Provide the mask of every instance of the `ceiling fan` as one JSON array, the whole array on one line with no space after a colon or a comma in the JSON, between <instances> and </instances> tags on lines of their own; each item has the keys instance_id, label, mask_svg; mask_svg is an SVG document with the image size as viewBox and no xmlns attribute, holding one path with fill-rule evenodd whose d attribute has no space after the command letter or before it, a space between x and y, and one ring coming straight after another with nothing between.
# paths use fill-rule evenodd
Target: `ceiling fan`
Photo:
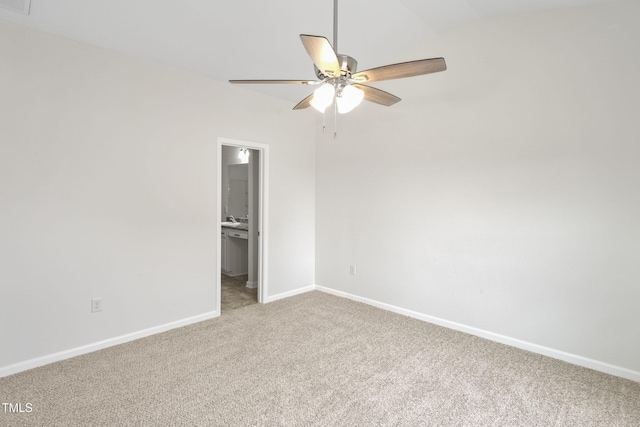
<instances>
[{"instance_id":1,"label":"ceiling fan","mask_svg":"<svg viewBox=\"0 0 640 427\"><path fill-rule=\"evenodd\" d=\"M333 20L333 47L325 37L312 35L301 34L300 38L306 50L314 64L315 73L319 80L228 80L233 84L287 84L320 85L316 91L299 102L293 109L300 110L311 106L322 112L335 101L335 111L339 113L347 113L357 106L363 99L372 102L385 106L390 106L402 100L394 95L363 83L403 78L433 73L446 70L446 64L444 58L431 58L387 65L358 72L356 60L350 56L337 53L338 46L337 29L338 0L334 0Z\"/></svg>"}]
</instances>

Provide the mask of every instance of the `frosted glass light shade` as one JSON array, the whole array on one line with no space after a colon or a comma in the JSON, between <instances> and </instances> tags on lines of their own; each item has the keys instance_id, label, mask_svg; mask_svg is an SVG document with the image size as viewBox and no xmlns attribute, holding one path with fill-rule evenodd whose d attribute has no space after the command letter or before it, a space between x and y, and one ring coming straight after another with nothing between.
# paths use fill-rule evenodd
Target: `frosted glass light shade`
<instances>
[{"instance_id":1,"label":"frosted glass light shade","mask_svg":"<svg viewBox=\"0 0 640 427\"><path fill-rule=\"evenodd\" d=\"M336 101L337 103L338 112L342 114L350 112L352 110L362 102L364 95L363 91L351 85L347 85L342 89L341 96L337 97Z\"/></svg>"},{"instance_id":2,"label":"frosted glass light shade","mask_svg":"<svg viewBox=\"0 0 640 427\"><path fill-rule=\"evenodd\" d=\"M238 154L238 158L241 162L242 163L248 163L250 154L249 150L246 148L241 148Z\"/></svg>"},{"instance_id":3,"label":"frosted glass light shade","mask_svg":"<svg viewBox=\"0 0 640 427\"><path fill-rule=\"evenodd\" d=\"M332 104L335 93L335 89L333 85L329 84L322 84L314 93L314 95L310 103L316 110L323 113L328 106Z\"/></svg>"}]
</instances>

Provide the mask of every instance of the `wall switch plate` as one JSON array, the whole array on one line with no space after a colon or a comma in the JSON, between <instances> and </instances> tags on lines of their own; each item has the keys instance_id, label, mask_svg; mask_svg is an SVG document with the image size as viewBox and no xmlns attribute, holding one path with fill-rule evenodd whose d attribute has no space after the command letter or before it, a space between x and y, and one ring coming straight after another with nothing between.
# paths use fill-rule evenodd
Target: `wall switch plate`
<instances>
[{"instance_id":1,"label":"wall switch plate","mask_svg":"<svg viewBox=\"0 0 640 427\"><path fill-rule=\"evenodd\" d=\"M355 265L350 265L350 270L349 270L351 275L356 275L357 270Z\"/></svg>"},{"instance_id":2,"label":"wall switch plate","mask_svg":"<svg viewBox=\"0 0 640 427\"><path fill-rule=\"evenodd\" d=\"M102 311L102 298L95 298L91 299L91 312L98 312Z\"/></svg>"}]
</instances>

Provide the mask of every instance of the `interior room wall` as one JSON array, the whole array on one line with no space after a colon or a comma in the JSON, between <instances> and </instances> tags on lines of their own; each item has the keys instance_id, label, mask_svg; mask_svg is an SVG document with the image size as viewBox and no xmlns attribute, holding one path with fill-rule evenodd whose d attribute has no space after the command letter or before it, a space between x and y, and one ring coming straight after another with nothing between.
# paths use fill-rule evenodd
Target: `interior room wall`
<instances>
[{"instance_id":1,"label":"interior room wall","mask_svg":"<svg viewBox=\"0 0 640 427\"><path fill-rule=\"evenodd\" d=\"M156 65L1 21L0 39L0 374L33 360L181 320L215 314L216 230L216 155L218 136L269 144L270 156L269 291L271 296L314 284L314 253L315 193L313 115L291 111L289 103L188 73ZM102 297L103 312L90 313L90 299Z\"/></svg>"},{"instance_id":2,"label":"interior room wall","mask_svg":"<svg viewBox=\"0 0 640 427\"><path fill-rule=\"evenodd\" d=\"M640 5L636 2L615 2L585 7L486 19L451 29L405 55L401 60L444 56L449 69L442 73L374 85L405 99L391 108L367 104L339 119L337 141L317 130L316 284L361 298L501 336L593 361L640 378L640 285L640 222L640 140L640 54L638 50ZM357 275L349 275L349 265L357 265ZM381 64L361 64L362 69Z\"/></svg>"}]
</instances>

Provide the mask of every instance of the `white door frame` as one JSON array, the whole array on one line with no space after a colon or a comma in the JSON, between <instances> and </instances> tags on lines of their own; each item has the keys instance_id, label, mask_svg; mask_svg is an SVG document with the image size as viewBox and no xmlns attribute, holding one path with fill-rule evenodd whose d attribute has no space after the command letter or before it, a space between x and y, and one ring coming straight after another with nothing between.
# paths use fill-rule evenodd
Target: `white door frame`
<instances>
[{"instance_id":1,"label":"white door frame","mask_svg":"<svg viewBox=\"0 0 640 427\"><path fill-rule=\"evenodd\" d=\"M221 227L222 197L221 191L222 175L222 146L244 147L259 151L259 185L258 218L257 222L258 230L258 289L257 293L259 304L267 301L268 277L268 199L268 186L269 145L262 143L240 140L223 137L217 137L217 186L216 221L217 227L216 238L217 242L216 283L216 312L221 315L221 238L220 231Z\"/></svg>"}]
</instances>

